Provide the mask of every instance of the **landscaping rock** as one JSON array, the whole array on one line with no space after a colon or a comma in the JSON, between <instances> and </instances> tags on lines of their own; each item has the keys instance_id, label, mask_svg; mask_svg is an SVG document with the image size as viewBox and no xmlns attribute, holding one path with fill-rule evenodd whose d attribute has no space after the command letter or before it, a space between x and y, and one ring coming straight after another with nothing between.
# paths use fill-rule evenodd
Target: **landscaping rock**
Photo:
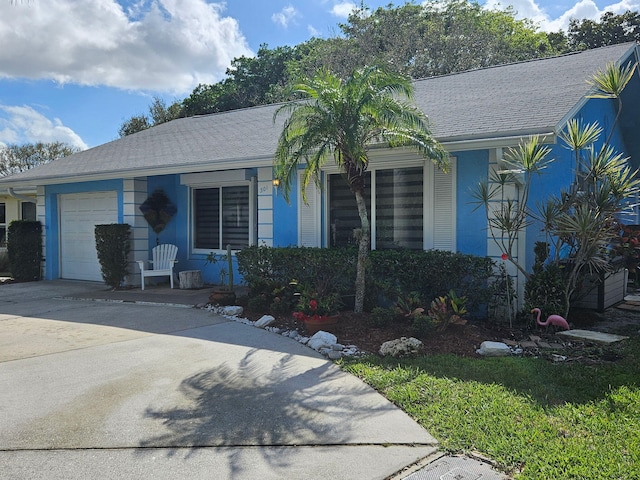
<instances>
[{"instance_id":1,"label":"landscaping rock","mask_svg":"<svg viewBox=\"0 0 640 480\"><path fill-rule=\"evenodd\" d=\"M476 352L483 356L507 356L511 354L511 348L503 342L484 341Z\"/></svg>"},{"instance_id":2,"label":"landscaping rock","mask_svg":"<svg viewBox=\"0 0 640 480\"><path fill-rule=\"evenodd\" d=\"M243 307L239 306L226 306L222 308L222 314L228 316L239 316L243 314Z\"/></svg>"},{"instance_id":3,"label":"landscaping rock","mask_svg":"<svg viewBox=\"0 0 640 480\"><path fill-rule=\"evenodd\" d=\"M275 321L274 317L270 315L263 315L261 318L256 321L254 325L259 328L264 328L268 326Z\"/></svg>"},{"instance_id":4,"label":"landscaping rock","mask_svg":"<svg viewBox=\"0 0 640 480\"><path fill-rule=\"evenodd\" d=\"M333 360L337 360L341 358L342 358L342 353L341 351L331 350L333 351L329 351L327 355L329 359Z\"/></svg>"},{"instance_id":5,"label":"landscaping rock","mask_svg":"<svg viewBox=\"0 0 640 480\"><path fill-rule=\"evenodd\" d=\"M381 346L379 352L381 356L387 356L398 357L417 354L422 346L422 341L412 337L408 338L404 336L399 339L384 342Z\"/></svg>"},{"instance_id":6,"label":"landscaping rock","mask_svg":"<svg viewBox=\"0 0 640 480\"><path fill-rule=\"evenodd\" d=\"M319 331L311 337L307 343L307 346L317 351L323 348L330 348L337 343L337 337L329 332Z\"/></svg>"}]
</instances>

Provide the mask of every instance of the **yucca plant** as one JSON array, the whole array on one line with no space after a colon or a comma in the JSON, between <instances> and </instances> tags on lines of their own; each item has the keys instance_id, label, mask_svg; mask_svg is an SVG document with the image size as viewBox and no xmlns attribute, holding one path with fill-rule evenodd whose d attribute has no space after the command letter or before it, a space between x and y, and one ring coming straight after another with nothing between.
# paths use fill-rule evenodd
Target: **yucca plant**
<instances>
[{"instance_id":1,"label":"yucca plant","mask_svg":"<svg viewBox=\"0 0 640 480\"><path fill-rule=\"evenodd\" d=\"M548 265L562 272L564 287L564 316L568 314L571 300L575 297L580 279L586 274L600 274L611 269L608 248L617 235L618 217L629 206L629 202L640 190L638 172L630 168L625 157L610 145L611 133L599 149L595 147L603 131L597 123L586 124L573 118L565 126L558 138L573 152L575 177L569 188L549 197L534 209L530 206L529 197L531 183L534 176L543 174L546 167L554 160L549 157L551 150L542 144L540 138L532 137L507 152L504 161L510 169L492 175L489 182L481 182L474 193L476 203L485 209L490 233L494 241L504 252L503 258L512 262L528 281L532 276L513 254L518 235L535 220L540 223L553 253ZM607 98L617 100L617 122L621 109L620 94L635 71L635 66L620 67L610 64L606 69L595 74L588 82L594 89L588 98ZM508 184L512 183L514 174L523 175L524 181L516 198L509 198L504 194Z\"/></svg>"}]
</instances>

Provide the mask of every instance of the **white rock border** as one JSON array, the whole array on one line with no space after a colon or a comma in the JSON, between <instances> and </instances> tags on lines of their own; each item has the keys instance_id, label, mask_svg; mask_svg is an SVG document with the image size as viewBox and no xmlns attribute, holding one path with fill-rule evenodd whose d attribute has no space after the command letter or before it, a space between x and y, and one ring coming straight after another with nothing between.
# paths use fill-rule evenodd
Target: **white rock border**
<instances>
[{"instance_id":1,"label":"white rock border","mask_svg":"<svg viewBox=\"0 0 640 480\"><path fill-rule=\"evenodd\" d=\"M269 315L265 315L255 322L241 316L243 312L242 307L222 307L208 304L201 308L210 312L221 316L225 318L268 331L272 333L288 337L298 342L311 348L331 360L337 360L344 357L363 357L370 353L361 350L355 345L343 345L337 342L337 338L333 334L323 331L319 331L311 337L300 335L298 331L294 329L283 329L269 325L276 319ZM232 311L236 314L229 315Z\"/></svg>"}]
</instances>

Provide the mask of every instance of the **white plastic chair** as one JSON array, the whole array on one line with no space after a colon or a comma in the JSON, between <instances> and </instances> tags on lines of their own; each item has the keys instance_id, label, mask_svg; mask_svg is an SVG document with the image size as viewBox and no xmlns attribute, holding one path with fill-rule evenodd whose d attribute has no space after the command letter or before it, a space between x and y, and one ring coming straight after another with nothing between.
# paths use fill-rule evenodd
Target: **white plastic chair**
<instances>
[{"instance_id":1,"label":"white plastic chair","mask_svg":"<svg viewBox=\"0 0 640 480\"><path fill-rule=\"evenodd\" d=\"M137 261L141 272L141 289L144 290L145 286L145 277L160 276L169 276L172 290L174 287L173 269L176 262L177 263L176 257L178 248L174 245L170 244L162 244L152 248L152 256L153 260L148 261L152 268L145 268L145 261Z\"/></svg>"}]
</instances>

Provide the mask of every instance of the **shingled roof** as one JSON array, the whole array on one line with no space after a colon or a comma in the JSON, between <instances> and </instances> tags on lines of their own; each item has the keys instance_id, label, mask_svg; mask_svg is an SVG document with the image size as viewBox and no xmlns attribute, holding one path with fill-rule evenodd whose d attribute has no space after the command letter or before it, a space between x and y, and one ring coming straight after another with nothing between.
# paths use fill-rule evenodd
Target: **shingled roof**
<instances>
[{"instance_id":1,"label":"shingled roof","mask_svg":"<svg viewBox=\"0 0 640 480\"><path fill-rule=\"evenodd\" d=\"M493 139L523 135L552 133L561 127L568 114L578 108L589 88L585 80L608 63L626 59L637 47L629 43L565 55L482 69L415 81L415 103L430 117L436 137L443 143ZM270 164L282 126L283 117L274 125L273 116L279 105L270 105L215 114L178 119L87 150L19 174L0 180L5 186L66 183L70 180L121 178L159 174L192 172L250 167Z\"/></svg>"}]
</instances>

